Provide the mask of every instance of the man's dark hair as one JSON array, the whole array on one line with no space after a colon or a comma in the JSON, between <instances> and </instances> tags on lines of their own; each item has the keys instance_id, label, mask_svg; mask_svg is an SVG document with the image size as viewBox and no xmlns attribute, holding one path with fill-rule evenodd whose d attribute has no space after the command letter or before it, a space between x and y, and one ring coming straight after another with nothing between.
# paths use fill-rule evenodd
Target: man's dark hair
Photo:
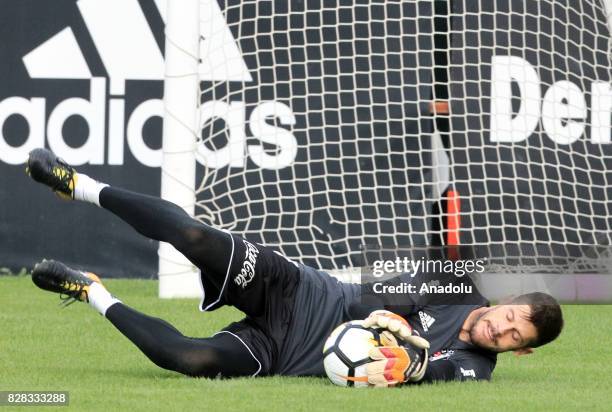
<instances>
[{"instance_id":1,"label":"man's dark hair","mask_svg":"<svg viewBox=\"0 0 612 412\"><path fill-rule=\"evenodd\" d=\"M530 306L531 310L528 320L534 325L538 335L526 346L534 348L549 343L558 337L562 329L564 324L560 305L555 298L545 293L535 292L518 296L511 301L511 304L525 304Z\"/></svg>"}]
</instances>

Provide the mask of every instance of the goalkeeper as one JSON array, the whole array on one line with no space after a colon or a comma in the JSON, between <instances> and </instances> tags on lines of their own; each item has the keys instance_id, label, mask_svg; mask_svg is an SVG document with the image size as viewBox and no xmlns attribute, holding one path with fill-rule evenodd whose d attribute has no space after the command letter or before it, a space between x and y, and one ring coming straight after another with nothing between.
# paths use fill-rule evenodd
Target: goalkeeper
<instances>
[{"instance_id":1,"label":"goalkeeper","mask_svg":"<svg viewBox=\"0 0 612 412\"><path fill-rule=\"evenodd\" d=\"M360 306L360 286L341 283L324 272L291 261L269 248L213 228L191 218L179 207L161 199L134 193L100 183L75 170L48 150L36 149L30 153L27 171L33 179L48 186L61 197L89 202L106 209L121 218L146 237L170 243L200 269L203 294L200 311L210 311L227 304L245 312L245 318L228 326L211 337L201 338L187 337L163 320L145 315L129 307L110 294L94 274L77 271L55 261L44 261L36 266L32 274L33 282L40 288L62 294L67 303L77 300L86 302L105 317L159 367L196 377L219 377L279 375L323 375L322 344L336 326L349 320L366 317L366 325L388 329L396 338L387 340L389 347L373 348L367 369L369 383L378 386L392 386L407 382L490 379L497 353L513 350L521 355L558 337L563 323L560 307L552 297L539 293L520 296L512 304L489 307L485 299L476 304L457 306L412 306L398 315L373 306L366 311Z\"/></svg>"}]
</instances>

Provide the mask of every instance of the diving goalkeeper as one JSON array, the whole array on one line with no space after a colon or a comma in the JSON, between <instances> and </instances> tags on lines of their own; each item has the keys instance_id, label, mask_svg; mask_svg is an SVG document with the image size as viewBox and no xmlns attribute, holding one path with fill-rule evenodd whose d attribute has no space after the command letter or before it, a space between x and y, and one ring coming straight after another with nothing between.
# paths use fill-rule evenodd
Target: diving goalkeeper
<instances>
[{"instance_id":1,"label":"diving goalkeeper","mask_svg":"<svg viewBox=\"0 0 612 412\"><path fill-rule=\"evenodd\" d=\"M86 302L107 319L154 363L160 367L194 377L224 377L273 375L324 376L322 346L331 331L341 323L360 318L356 313L365 313L366 325L388 330L386 346L373 348L370 354L372 361L367 365L368 381L376 387L429 381L490 379L495 366L497 353L511 351L521 354L531 353L532 349L554 340L560 333L563 323L560 305L550 296L539 292L520 296L508 304L489 307L487 300L464 305L413 305L398 313L387 312L384 307L372 307L366 313L360 305L361 288L357 285L341 283L326 273L289 260L272 249L206 225L188 216L180 207L161 199L131 192L98 182L74 169L46 149L35 149L30 154L27 166L28 174L36 181L48 186L61 197L92 203L113 213L146 237L171 244L200 269L203 294L200 311L208 311L230 304L245 313L245 318L228 326L211 337L186 337L164 320L148 316L129 307L108 292L95 274L74 270L57 261L43 261L34 268L32 279L40 288L61 294L69 303L76 300Z\"/></svg>"}]
</instances>

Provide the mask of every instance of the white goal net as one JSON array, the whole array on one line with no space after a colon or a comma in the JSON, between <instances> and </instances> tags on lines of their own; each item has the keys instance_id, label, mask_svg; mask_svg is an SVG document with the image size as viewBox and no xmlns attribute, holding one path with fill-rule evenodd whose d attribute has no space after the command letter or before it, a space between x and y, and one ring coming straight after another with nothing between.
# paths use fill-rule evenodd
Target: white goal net
<instances>
[{"instance_id":1,"label":"white goal net","mask_svg":"<svg viewBox=\"0 0 612 412\"><path fill-rule=\"evenodd\" d=\"M186 208L205 223L234 232L256 242L273 246L288 257L321 269L336 270L357 267L363 245L412 247L457 244L481 246L505 268L540 269L545 266L584 266L592 269L604 260L612 239L611 47L609 2L600 0L526 2L522 1L300 1L168 0L166 55L167 59L162 195ZM194 269L166 244L160 247L160 289L162 296L190 295L193 291Z\"/></svg>"}]
</instances>

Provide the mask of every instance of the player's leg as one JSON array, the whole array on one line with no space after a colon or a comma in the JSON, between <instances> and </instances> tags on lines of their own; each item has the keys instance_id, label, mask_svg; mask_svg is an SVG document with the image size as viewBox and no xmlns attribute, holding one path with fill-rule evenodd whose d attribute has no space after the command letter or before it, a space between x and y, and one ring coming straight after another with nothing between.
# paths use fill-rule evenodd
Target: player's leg
<instances>
[{"instance_id":1,"label":"player's leg","mask_svg":"<svg viewBox=\"0 0 612 412\"><path fill-rule=\"evenodd\" d=\"M296 266L266 247L255 245L241 238L211 227L191 218L178 206L159 198L140 194L102 184L75 170L46 149L35 149L30 154L28 162L29 172L33 179L49 186L57 193L64 197L87 201L103 207L120 217L142 234L153 239L170 243L202 271L202 281L206 295L203 304L203 309L215 307L224 303L230 303L251 317L284 317L277 313L276 302L269 304L271 295L278 296L288 306L298 278Z\"/></svg>"},{"instance_id":2,"label":"player's leg","mask_svg":"<svg viewBox=\"0 0 612 412\"><path fill-rule=\"evenodd\" d=\"M229 233L211 227L190 217L183 209L172 203L156 197L144 195L113 187L109 186L102 188L99 194L100 205L128 223L141 234L152 239L169 243L189 259L194 265L205 270L207 276L213 279L224 279L227 271L232 249L232 239Z\"/></svg>"},{"instance_id":3,"label":"player's leg","mask_svg":"<svg viewBox=\"0 0 612 412\"><path fill-rule=\"evenodd\" d=\"M28 171L33 179L52 188L60 197L86 201L107 209L125 221L146 237L171 244L197 266L206 269L207 274L212 280L225 278L232 248L232 238L228 233L215 229L192 218L181 207L162 199L108 186L79 173L48 150L44 149L35 149L30 154L28 162Z\"/></svg>"},{"instance_id":4,"label":"player's leg","mask_svg":"<svg viewBox=\"0 0 612 412\"><path fill-rule=\"evenodd\" d=\"M164 320L143 314L121 303L117 303L109 307L105 314L106 318L125 336L141 350L153 363L162 368L175 371L189 376L214 378L220 376L226 377L247 376L255 376L260 372L261 366L258 361L251 353L249 348L236 336L231 334L221 333L208 338L200 338L186 337Z\"/></svg>"},{"instance_id":5,"label":"player's leg","mask_svg":"<svg viewBox=\"0 0 612 412\"><path fill-rule=\"evenodd\" d=\"M31 276L35 284L43 289L63 294L69 302L77 300L87 302L110 321L119 331L131 341L153 362L160 367L187 375L200 377L235 376L252 376L261 372L261 365L247 346L239 337L231 333L221 333L209 338L196 338L186 337L166 321L143 314L126 306L108 292L95 275L81 272L71 269L59 262L47 261L37 265Z\"/></svg>"}]
</instances>

